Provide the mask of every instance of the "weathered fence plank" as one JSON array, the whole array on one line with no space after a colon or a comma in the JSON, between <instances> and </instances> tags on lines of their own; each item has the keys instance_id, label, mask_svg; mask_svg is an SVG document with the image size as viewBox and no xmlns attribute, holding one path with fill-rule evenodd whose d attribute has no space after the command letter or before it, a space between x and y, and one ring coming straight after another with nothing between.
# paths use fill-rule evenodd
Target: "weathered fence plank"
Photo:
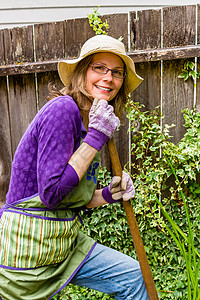
<instances>
[{"instance_id":1,"label":"weathered fence plank","mask_svg":"<svg viewBox=\"0 0 200 300\"><path fill-rule=\"evenodd\" d=\"M109 27L106 31L108 34L109 35L117 39L118 39L121 37L124 39L122 40L125 46L126 50L128 50L128 14L115 14L111 15L105 15L101 18L103 22L107 20L108 25L109 23Z\"/></svg>"},{"instance_id":2,"label":"weathered fence plank","mask_svg":"<svg viewBox=\"0 0 200 300\"><path fill-rule=\"evenodd\" d=\"M187 45L194 45L195 43L195 24L196 8L195 4L190 6L181 6L164 8L163 11L163 47L167 47Z\"/></svg>"},{"instance_id":3,"label":"weathered fence plank","mask_svg":"<svg viewBox=\"0 0 200 300\"><path fill-rule=\"evenodd\" d=\"M23 62L33 62L34 60L33 43L33 33L32 26L28 26L26 27L16 28L10 29L6 29L2 32L4 32L4 45L5 53L4 55L6 64L12 64L17 63L19 64Z\"/></svg>"},{"instance_id":4,"label":"weathered fence plank","mask_svg":"<svg viewBox=\"0 0 200 300\"><path fill-rule=\"evenodd\" d=\"M183 79L179 79L178 76L182 71L184 64L184 60L176 60L172 61L163 61L163 107L162 109L164 118L163 123L167 123L169 124L174 123L176 126L170 132L173 137L171 140L176 143L182 138L185 132L184 123L184 119L181 111L187 107L191 109L193 106L194 93L194 89L192 81L188 80L187 83L184 83ZM195 16L196 6L181 6L179 7L174 7L174 9L171 7L163 9L163 46L166 47L177 46L191 44L195 44Z\"/></svg>"},{"instance_id":5,"label":"weathered fence plank","mask_svg":"<svg viewBox=\"0 0 200 300\"><path fill-rule=\"evenodd\" d=\"M7 78L4 77L0 78L0 132L0 208L5 202L5 197L7 192L10 179L11 163L12 160L11 147L10 129L9 116L8 99L7 88L6 79Z\"/></svg>"},{"instance_id":6,"label":"weathered fence plank","mask_svg":"<svg viewBox=\"0 0 200 300\"><path fill-rule=\"evenodd\" d=\"M141 84L133 93L133 99L135 102L139 102L144 105L145 105L145 110L149 110L150 111L156 109L154 108L161 105L161 68L160 63L154 62L147 62L145 63L136 64L136 68L137 72L144 80Z\"/></svg>"},{"instance_id":7,"label":"weathered fence plank","mask_svg":"<svg viewBox=\"0 0 200 300\"><path fill-rule=\"evenodd\" d=\"M137 18L135 12L131 13L131 51L140 49L141 50L148 48L160 48L161 44L161 11L153 10L149 10L145 11L137 12ZM155 62L153 63L147 62L143 63L136 63L136 71L144 80L141 84L133 93L133 97L134 101L139 102L145 105L145 110L153 110L156 106L160 106L161 90L161 86L160 82L161 78L160 76L161 72L160 67L160 62ZM154 30L156 30L156 35L154 31Z\"/></svg>"},{"instance_id":8,"label":"weathered fence plank","mask_svg":"<svg viewBox=\"0 0 200 300\"><path fill-rule=\"evenodd\" d=\"M132 50L144 49L148 49L161 48L161 10L146 10L142 11L138 11L136 15L133 11L131 14L131 46Z\"/></svg>"},{"instance_id":9,"label":"weathered fence plank","mask_svg":"<svg viewBox=\"0 0 200 300\"><path fill-rule=\"evenodd\" d=\"M13 153L14 153L19 142L23 134L37 112L36 107L35 81L34 74L29 74L31 75L11 76L9 79L9 106L10 110L11 130L11 136L13 149Z\"/></svg>"},{"instance_id":10,"label":"weathered fence plank","mask_svg":"<svg viewBox=\"0 0 200 300\"><path fill-rule=\"evenodd\" d=\"M0 66L0 77L2 76L19 75L35 73L46 72L51 71L55 71L57 70L57 66L58 60L54 61L50 61L34 62L28 63L12 64Z\"/></svg>"},{"instance_id":11,"label":"weathered fence plank","mask_svg":"<svg viewBox=\"0 0 200 300\"><path fill-rule=\"evenodd\" d=\"M138 50L134 50L134 52L126 52L135 63L148 62L167 60L182 59L187 58L200 57L200 44L197 45L181 46L177 47L167 48L159 48L151 50L152 49ZM42 73L52 71L57 71L57 65L60 59L55 60L41 61L35 62L15 64L3 65L0 66L0 76L28 74L33 73Z\"/></svg>"},{"instance_id":12,"label":"weathered fence plank","mask_svg":"<svg viewBox=\"0 0 200 300\"><path fill-rule=\"evenodd\" d=\"M143 50L147 48L161 48L161 11L148 10L150 11L142 11L137 13L137 15L134 13L131 14L131 50ZM143 63L136 63L136 71L144 80L137 89L133 92L132 97L133 101L145 105L144 109L145 111L150 110L150 111L155 109L155 107L160 106L161 94L161 62L148 62ZM134 153L131 158L134 163L136 158Z\"/></svg>"},{"instance_id":13,"label":"weathered fence plank","mask_svg":"<svg viewBox=\"0 0 200 300\"><path fill-rule=\"evenodd\" d=\"M47 101L47 96L49 96L48 85L50 83L56 86L56 88L60 90L62 87L63 89L63 85L60 80L57 71L48 72L42 73L37 74L38 84L38 100L39 98L38 105L39 110Z\"/></svg>"},{"instance_id":14,"label":"weathered fence plank","mask_svg":"<svg viewBox=\"0 0 200 300\"><path fill-rule=\"evenodd\" d=\"M8 97L9 101L11 132L12 151L14 152L20 140L28 125L32 119L36 112L36 103L35 82L35 78L33 73L28 75L9 76L9 95ZM5 60L7 64L26 62L34 61L33 34L32 26L27 26L27 27L8 29L10 30L4 30L5 54Z\"/></svg>"},{"instance_id":15,"label":"weathered fence plank","mask_svg":"<svg viewBox=\"0 0 200 300\"><path fill-rule=\"evenodd\" d=\"M65 22L56 22L52 23L38 24L34 26L35 38L35 53L37 61L49 61L54 60L52 61L63 59L65 56ZM57 63L55 72L45 72L37 74L38 99L38 105L40 109L46 102L46 98L48 94L48 84L51 82L60 86L62 85L58 77L57 68Z\"/></svg>"},{"instance_id":16,"label":"weathered fence plank","mask_svg":"<svg viewBox=\"0 0 200 300\"><path fill-rule=\"evenodd\" d=\"M183 59L186 58L200 57L200 46L199 44L197 45L182 46L169 48L149 49L141 50L137 50L133 52L129 52L128 54L136 63L139 62L147 62L165 60Z\"/></svg>"},{"instance_id":17,"label":"weathered fence plank","mask_svg":"<svg viewBox=\"0 0 200 300\"><path fill-rule=\"evenodd\" d=\"M38 24L34 25L35 45L35 52L36 60L39 61L45 61L58 59L66 57L65 56L65 48L64 35L65 37L64 30L64 26L65 22L53 22L55 23L50 23Z\"/></svg>"},{"instance_id":18,"label":"weathered fence plank","mask_svg":"<svg viewBox=\"0 0 200 300\"><path fill-rule=\"evenodd\" d=\"M4 65L5 64L4 53L4 43L3 32L5 31L1 30L0 31L0 65Z\"/></svg>"},{"instance_id":19,"label":"weathered fence plank","mask_svg":"<svg viewBox=\"0 0 200 300\"><path fill-rule=\"evenodd\" d=\"M0 86L1 94L1 119L0 123L1 147L0 162L1 166L0 191L0 201L4 202L8 187L11 165L13 154L21 137L27 126L27 122L29 111L33 109L34 105L24 105L28 99L30 100L31 93L27 93L34 84L34 74L26 75L26 79L22 76L14 76L8 78L9 88L7 91L6 77L1 77ZM23 62L33 62L34 58L33 45L33 35L32 26L26 26L28 27L8 29L3 30L0 35L2 43L0 52L2 56L1 63L10 64L20 64ZM33 88L33 94L35 94L35 90ZM28 77L31 80L27 80ZM35 98L35 95L32 96Z\"/></svg>"},{"instance_id":20,"label":"weathered fence plank","mask_svg":"<svg viewBox=\"0 0 200 300\"><path fill-rule=\"evenodd\" d=\"M185 62L184 60L178 61L177 60L173 62L173 64L169 61L164 62L163 71L163 117L164 115L163 124L175 124L176 126L169 131L172 136L171 140L175 143L179 142L185 133L184 120L182 113L182 110L186 108L193 109L193 100L194 94L193 83L191 79L186 82L182 79L178 78L178 76L182 71L183 66Z\"/></svg>"},{"instance_id":21,"label":"weathered fence plank","mask_svg":"<svg viewBox=\"0 0 200 300\"><path fill-rule=\"evenodd\" d=\"M76 19L66 20L65 25L65 38L64 43L65 41L66 57L68 59L78 57L79 53L82 46L86 40L95 35L94 31L92 29L89 24L88 19L84 18L79 18L81 19Z\"/></svg>"}]
</instances>

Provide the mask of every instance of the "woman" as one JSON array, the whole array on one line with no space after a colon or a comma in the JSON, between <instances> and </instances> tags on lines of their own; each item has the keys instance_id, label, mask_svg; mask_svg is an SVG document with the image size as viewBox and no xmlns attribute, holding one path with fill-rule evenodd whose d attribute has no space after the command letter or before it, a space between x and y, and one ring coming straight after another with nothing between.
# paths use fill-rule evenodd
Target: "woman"
<instances>
[{"instance_id":1,"label":"woman","mask_svg":"<svg viewBox=\"0 0 200 300\"><path fill-rule=\"evenodd\" d=\"M112 204L117 201L128 200L134 196L134 188L130 176L123 172L122 181L117 177L113 177L110 185L102 190L96 190L96 181L100 156L100 150L113 134L119 125L118 116L125 103L127 95L139 85L142 80L135 72L134 63L126 54L122 43L109 36L94 36L83 45L79 59L61 61L58 66L59 75L65 86L62 93L52 90L54 97L37 114L20 141L13 160L11 178L5 206L1 209L0 226L0 295L2 299L14 300L19 299L27 300L50 299L70 282L99 290L106 293L115 295L115 299L148 299L138 262L127 256L114 250L98 244L92 239L79 231L81 220L79 213L79 209L97 207L108 203Z\"/></svg>"}]
</instances>

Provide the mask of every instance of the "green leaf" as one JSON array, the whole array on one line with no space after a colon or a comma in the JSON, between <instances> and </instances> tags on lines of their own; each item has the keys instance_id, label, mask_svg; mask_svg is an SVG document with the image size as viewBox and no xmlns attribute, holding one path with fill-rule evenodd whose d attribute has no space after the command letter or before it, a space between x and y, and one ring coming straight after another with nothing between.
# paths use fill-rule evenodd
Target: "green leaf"
<instances>
[{"instance_id":1,"label":"green leaf","mask_svg":"<svg viewBox=\"0 0 200 300\"><path fill-rule=\"evenodd\" d=\"M189 77L189 72L187 70L183 70L182 72L178 77L178 78L182 78L186 81Z\"/></svg>"}]
</instances>

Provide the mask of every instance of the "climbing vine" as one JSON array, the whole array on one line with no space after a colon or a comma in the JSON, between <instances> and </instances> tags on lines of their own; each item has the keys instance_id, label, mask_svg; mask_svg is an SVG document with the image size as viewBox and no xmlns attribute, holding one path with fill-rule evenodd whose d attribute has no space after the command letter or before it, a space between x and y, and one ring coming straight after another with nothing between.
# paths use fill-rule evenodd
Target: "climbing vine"
<instances>
[{"instance_id":1,"label":"climbing vine","mask_svg":"<svg viewBox=\"0 0 200 300\"><path fill-rule=\"evenodd\" d=\"M101 7L99 6L93 9L93 13L89 14L88 17L89 23L93 30L96 34L97 35L102 35L100 34L107 35L107 34L106 30L110 27L109 26L106 19L105 22L102 21L100 17L100 12L99 14L98 9Z\"/></svg>"}]
</instances>

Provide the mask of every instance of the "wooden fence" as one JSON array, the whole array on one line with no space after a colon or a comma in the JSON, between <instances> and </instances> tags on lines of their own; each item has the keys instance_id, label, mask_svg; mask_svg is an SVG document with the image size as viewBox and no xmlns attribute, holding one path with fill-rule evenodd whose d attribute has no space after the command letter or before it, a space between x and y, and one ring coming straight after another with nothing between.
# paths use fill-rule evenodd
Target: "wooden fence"
<instances>
[{"instance_id":1,"label":"wooden fence","mask_svg":"<svg viewBox=\"0 0 200 300\"><path fill-rule=\"evenodd\" d=\"M200 5L170 7L159 10L148 10L133 12L129 14L118 14L103 16L102 20L107 19L109 25L108 34L116 38L123 36L123 41L130 56L135 62L137 73L144 78L144 82L135 90L132 96L134 100L144 104L149 111L156 106L160 106L165 122L169 124L173 123L177 126L171 131L174 143L178 142L184 133L182 110L187 107L191 109L195 105L200 106L199 92L200 86L198 82L195 89L192 80L185 82L177 77L182 71L185 60L191 59L198 65L200 53L199 39L200 35ZM57 63L60 59L77 57L83 43L90 37L95 35L86 18L52 23L47 23L18 28L0 30L0 166L0 202L4 202L9 182L12 158L20 138L38 110L45 104L48 93L47 86L50 81L55 83L58 87L62 86L57 73ZM120 158L123 166L129 158L129 137L127 133L128 123L127 120L115 137ZM110 168L109 156L105 145L102 157L102 164Z\"/></svg>"}]
</instances>

